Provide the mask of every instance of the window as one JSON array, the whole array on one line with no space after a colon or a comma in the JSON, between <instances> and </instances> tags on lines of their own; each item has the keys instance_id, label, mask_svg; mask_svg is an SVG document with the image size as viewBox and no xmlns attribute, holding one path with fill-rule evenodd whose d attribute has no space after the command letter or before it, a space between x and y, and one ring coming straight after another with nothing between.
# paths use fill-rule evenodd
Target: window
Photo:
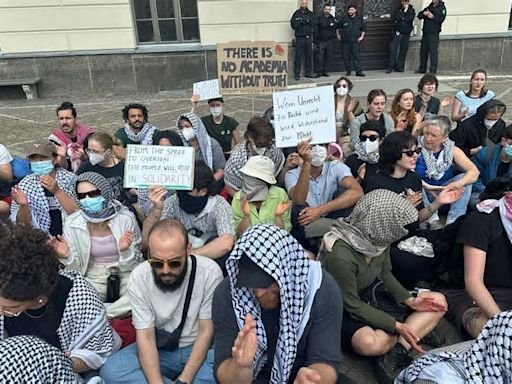
<instances>
[{"instance_id":1,"label":"window","mask_svg":"<svg viewBox=\"0 0 512 384\"><path fill-rule=\"evenodd\" d=\"M133 10L136 26L138 42L142 44L151 43L184 42L192 42L199 41L199 28L198 21L197 0L132 0Z\"/></svg>"}]
</instances>

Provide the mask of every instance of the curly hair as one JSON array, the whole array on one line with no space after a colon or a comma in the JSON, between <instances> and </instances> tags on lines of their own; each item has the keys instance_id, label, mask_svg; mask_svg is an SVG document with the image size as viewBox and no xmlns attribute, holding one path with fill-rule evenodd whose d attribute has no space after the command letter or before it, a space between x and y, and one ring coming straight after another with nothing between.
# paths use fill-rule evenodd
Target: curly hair
<instances>
[{"instance_id":1,"label":"curly hair","mask_svg":"<svg viewBox=\"0 0 512 384\"><path fill-rule=\"evenodd\" d=\"M57 253L49 243L47 236L39 230L18 225L11 225L5 224L2 228L0 235L0 296L6 299L18 301L30 301L42 296L50 297L57 285L58 279L58 272L61 267Z\"/></svg>"},{"instance_id":2,"label":"curly hair","mask_svg":"<svg viewBox=\"0 0 512 384\"><path fill-rule=\"evenodd\" d=\"M410 92L413 96L413 104L410 110L406 112L407 121L407 125L408 129L413 127L416 123L416 114L414 102L414 92L410 89L402 89L397 92L392 103L390 114L396 126L399 122L398 117L402 111L401 107L400 107L399 103L403 95Z\"/></svg>"}]
</instances>

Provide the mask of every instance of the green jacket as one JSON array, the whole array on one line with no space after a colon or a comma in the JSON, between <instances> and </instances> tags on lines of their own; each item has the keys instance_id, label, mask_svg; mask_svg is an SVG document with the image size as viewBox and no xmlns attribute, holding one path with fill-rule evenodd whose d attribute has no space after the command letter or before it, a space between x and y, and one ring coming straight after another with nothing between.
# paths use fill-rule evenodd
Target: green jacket
<instances>
[{"instance_id":1,"label":"green jacket","mask_svg":"<svg viewBox=\"0 0 512 384\"><path fill-rule=\"evenodd\" d=\"M388 314L363 302L359 295L379 277L383 280L383 285L396 301L400 304L412 296L396 279L391 272L391 263L389 251L389 247L379 256L371 259L370 264L366 262L364 255L358 253L343 241L337 240L331 252L326 252L322 263L324 268L332 275L342 290L344 309L353 316L375 328L382 329L390 333L395 333L396 319Z\"/></svg>"}]
</instances>

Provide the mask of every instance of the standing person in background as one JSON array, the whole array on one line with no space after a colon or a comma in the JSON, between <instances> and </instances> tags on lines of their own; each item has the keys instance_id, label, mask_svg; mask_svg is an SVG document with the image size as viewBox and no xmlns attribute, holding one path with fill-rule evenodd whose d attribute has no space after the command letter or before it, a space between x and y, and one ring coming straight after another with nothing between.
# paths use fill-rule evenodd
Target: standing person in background
<instances>
[{"instance_id":1,"label":"standing person in background","mask_svg":"<svg viewBox=\"0 0 512 384\"><path fill-rule=\"evenodd\" d=\"M390 57L386 73L390 73L394 70L397 72L403 72L408 49L409 47L409 41L410 35L413 29L413 22L416 14L413 6L409 4L409 0L401 0L401 6L396 11L394 15L393 36L390 46Z\"/></svg>"},{"instance_id":2,"label":"standing person in background","mask_svg":"<svg viewBox=\"0 0 512 384\"><path fill-rule=\"evenodd\" d=\"M308 0L299 0L300 8L294 12L290 20L291 26L295 34L295 51L294 70L295 80L298 81L300 76L302 61L304 61L304 72L306 78L313 78L311 59L312 61L312 41L314 25L314 17L313 12L308 9Z\"/></svg>"},{"instance_id":3,"label":"standing person in background","mask_svg":"<svg viewBox=\"0 0 512 384\"><path fill-rule=\"evenodd\" d=\"M327 1L322 8L322 14L317 19L315 27L315 44L316 72L315 77L325 76L329 76L326 70L332 60L333 40L339 38L337 31L338 27L338 23L335 18L331 14L331 5Z\"/></svg>"},{"instance_id":4,"label":"standing person in background","mask_svg":"<svg viewBox=\"0 0 512 384\"><path fill-rule=\"evenodd\" d=\"M366 25L361 15L358 15L356 5L350 3L347 7L347 15L341 20L341 36L343 51L344 61L346 72L346 76L350 76L353 66L356 72L356 76L364 77L365 75L362 71L360 59L361 42L363 41L366 31Z\"/></svg>"},{"instance_id":5,"label":"standing person in background","mask_svg":"<svg viewBox=\"0 0 512 384\"><path fill-rule=\"evenodd\" d=\"M446 9L443 1L437 0L433 0L425 9L418 13L418 19L424 20L423 27L423 33L420 50L420 68L414 73L426 73L427 62L430 55L430 73L437 74L438 55L439 35L441 31L442 24L446 17Z\"/></svg>"}]
</instances>

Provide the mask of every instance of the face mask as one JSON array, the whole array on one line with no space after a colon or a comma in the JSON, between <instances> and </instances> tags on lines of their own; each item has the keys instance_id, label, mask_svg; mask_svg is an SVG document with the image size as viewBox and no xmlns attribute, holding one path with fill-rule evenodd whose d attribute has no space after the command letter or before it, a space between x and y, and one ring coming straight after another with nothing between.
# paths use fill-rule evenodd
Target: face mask
<instances>
[{"instance_id":1,"label":"face mask","mask_svg":"<svg viewBox=\"0 0 512 384\"><path fill-rule=\"evenodd\" d=\"M510 144L506 144L504 147L504 152L507 158L512 159L512 145Z\"/></svg>"},{"instance_id":2,"label":"face mask","mask_svg":"<svg viewBox=\"0 0 512 384\"><path fill-rule=\"evenodd\" d=\"M195 138L196 137L194 129L190 127L188 127L182 129L182 133L186 141L189 141Z\"/></svg>"},{"instance_id":3,"label":"face mask","mask_svg":"<svg viewBox=\"0 0 512 384\"><path fill-rule=\"evenodd\" d=\"M210 114L211 112L212 116L217 117L221 115L223 111L222 107L211 107L210 110Z\"/></svg>"},{"instance_id":4,"label":"face mask","mask_svg":"<svg viewBox=\"0 0 512 384\"><path fill-rule=\"evenodd\" d=\"M88 197L85 198L80 200L80 205L83 210L89 212L93 213L97 213L101 211L104 207L105 199L103 196L97 196L92 198Z\"/></svg>"},{"instance_id":5,"label":"face mask","mask_svg":"<svg viewBox=\"0 0 512 384\"><path fill-rule=\"evenodd\" d=\"M106 154L100 154L91 152L89 155L89 160L91 164L93 166L105 160Z\"/></svg>"},{"instance_id":6,"label":"face mask","mask_svg":"<svg viewBox=\"0 0 512 384\"><path fill-rule=\"evenodd\" d=\"M321 166L324 162L327 156L327 150L324 146L315 145L312 150L312 160L311 164L316 167L317 167Z\"/></svg>"},{"instance_id":7,"label":"face mask","mask_svg":"<svg viewBox=\"0 0 512 384\"><path fill-rule=\"evenodd\" d=\"M268 196L268 187L265 181L247 175L243 175L242 180L242 194L249 202L258 201L266 201Z\"/></svg>"},{"instance_id":8,"label":"face mask","mask_svg":"<svg viewBox=\"0 0 512 384\"><path fill-rule=\"evenodd\" d=\"M45 160L43 161L38 161L30 162L30 167L33 173L37 175L46 175L50 173L54 170L54 166L51 160Z\"/></svg>"},{"instance_id":9,"label":"face mask","mask_svg":"<svg viewBox=\"0 0 512 384\"><path fill-rule=\"evenodd\" d=\"M208 195L202 196L193 196L189 195L186 191L177 191L177 196L179 201L179 205L182 210L189 214L198 214L203 210L207 203L208 199Z\"/></svg>"},{"instance_id":10,"label":"face mask","mask_svg":"<svg viewBox=\"0 0 512 384\"><path fill-rule=\"evenodd\" d=\"M262 156L264 155L267 149L267 147L257 147L254 145L253 144L253 149L256 154Z\"/></svg>"},{"instance_id":11,"label":"face mask","mask_svg":"<svg viewBox=\"0 0 512 384\"><path fill-rule=\"evenodd\" d=\"M348 93L348 87L338 87L336 90L337 95L342 97L343 96L347 95Z\"/></svg>"},{"instance_id":12,"label":"face mask","mask_svg":"<svg viewBox=\"0 0 512 384\"><path fill-rule=\"evenodd\" d=\"M368 140L367 139L364 143L363 141L363 147L365 151L366 154L370 154L378 151L379 145L379 141L377 140L372 141Z\"/></svg>"},{"instance_id":13,"label":"face mask","mask_svg":"<svg viewBox=\"0 0 512 384\"><path fill-rule=\"evenodd\" d=\"M492 120L484 119L484 124L488 130L489 129L490 129L496 124L498 120Z\"/></svg>"}]
</instances>

